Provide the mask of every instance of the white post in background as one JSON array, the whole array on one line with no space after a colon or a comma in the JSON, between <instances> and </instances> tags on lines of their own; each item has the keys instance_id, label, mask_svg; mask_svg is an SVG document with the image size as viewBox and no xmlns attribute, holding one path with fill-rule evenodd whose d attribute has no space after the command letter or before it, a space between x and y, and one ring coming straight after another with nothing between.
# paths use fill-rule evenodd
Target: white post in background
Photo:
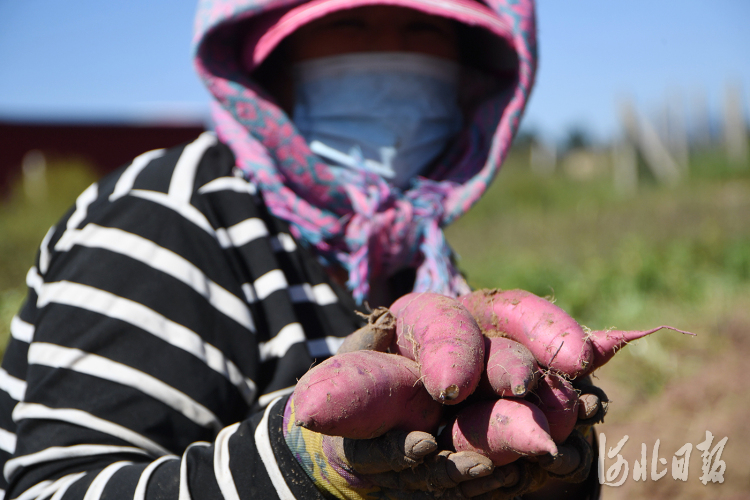
<instances>
[{"instance_id":1,"label":"white post in background","mask_svg":"<svg viewBox=\"0 0 750 500\"><path fill-rule=\"evenodd\" d=\"M46 167L46 159L43 153L38 150L30 150L24 156L22 163L23 187L26 197L33 203L37 204L43 201L47 196Z\"/></svg>"},{"instance_id":2,"label":"white post in background","mask_svg":"<svg viewBox=\"0 0 750 500\"><path fill-rule=\"evenodd\" d=\"M748 139L747 128L745 120L740 86L736 84L729 84L726 89L724 104L724 141L728 159L733 164L739 166L743 166L747 164L749 152L748 151Z\"/></svg>"},{"instance_id":3,"label":"white post in background","mask_svg":"<svg viewBox=\"0 0 750 500\"><path fill-rule=\"evenodd\" d=\"M666 184L675 184L681 179L681 170L659 138L657 131L649 121L637 115L635 108L629 100L621 101L620 110L621 120L628 137L637 147L656 179Z\"/></svg>"}]
</instances>

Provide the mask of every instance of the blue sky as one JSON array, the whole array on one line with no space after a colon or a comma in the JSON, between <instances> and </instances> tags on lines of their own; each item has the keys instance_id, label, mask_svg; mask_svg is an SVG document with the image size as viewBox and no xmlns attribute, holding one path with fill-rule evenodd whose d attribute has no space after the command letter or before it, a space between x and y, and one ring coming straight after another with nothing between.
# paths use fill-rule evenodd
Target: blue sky
<instances>
[{"instance_id":1,"label":"blue sky","mask_svg":"<svg viewBox=\"0 0 750 500\"><path fill-rule=\"evenodd\" d=\"M727 83L741 86L746 117L750 108L750 0L632 0L616 2L605 0L538 0L540 63L537 85L524 120L525 127L534 129L551 139L561 139L571 127L582 127L602 141L618 134L617 103L622 98L632 99L643 114L653 117L669 102L684 104L687 118L695 111L694 102L704 99L713 115L719 114ZM193 71L190 58L190 42L195 2L187 0L132 0L125 2L82 0L63 2L56 0L0 0L0 118L141 120L203 116L209 99Z\"/></svg>"}]
</instances>

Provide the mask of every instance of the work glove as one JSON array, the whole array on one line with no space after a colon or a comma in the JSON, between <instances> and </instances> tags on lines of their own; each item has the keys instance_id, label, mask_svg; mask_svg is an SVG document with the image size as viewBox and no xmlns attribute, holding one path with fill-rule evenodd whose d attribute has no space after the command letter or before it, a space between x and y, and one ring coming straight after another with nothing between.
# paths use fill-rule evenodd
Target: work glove
<instances>
[{"instance_id":1,"label":"work glove","mask_svg":"<svg viewBox=\"0 0 750 500\"><path fill-rule=\"evenodd\" d=\"M410 432L392 431L372 439L353 439L320 434L295 424L294 401L292 396L287 402L283 422L283 433L287 445L312 481L327 496L342 499L387 499L391 500L440 498L448 500L481 497L489 492L517 484L520 478L520 469L514 465L496 469L488 458L473 452L438 451L436 439L429 433L417 431Z\"/></svg>"}]
</instances>

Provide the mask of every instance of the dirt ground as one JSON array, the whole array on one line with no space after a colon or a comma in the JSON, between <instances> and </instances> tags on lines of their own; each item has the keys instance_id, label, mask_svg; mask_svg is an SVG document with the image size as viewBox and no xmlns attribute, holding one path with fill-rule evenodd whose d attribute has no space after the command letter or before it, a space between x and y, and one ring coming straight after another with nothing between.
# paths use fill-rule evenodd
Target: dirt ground
<instances>
[{"instance_id":1,"label":"dirt ground","mask_svg":"<svg viewBox=\"0 0 750 500\"><path fill-rule=\"evenodd\" d=\"M599 377L599 383L607 392L612 402L609 414L597 431L606 435L606 450L616 446L626 434L629 438L620 451L628 466L628 477L620 487L603 486L604 500L677 498L693 500L697 499L750 500L750 457L746 454L750 444L750 390L744 379L750 365L750 311L736 311L717 325L715 334L723 337L726 347L706 359L702 367L689 377L671 380L658 396L648 399L629 393L622 384L608 378L606 368ZM720 458L726 465L723 483L701 482L703 460L696 446L706 439L706 430L714 435L711 451L726 436L727 440ZM686 481L673 479L672 466L675 453L688 442L693 444ZM633 476L634 461L641 459L641 443L646 445L648 478L644 481L634 481ZM659 463L656 474L667 471L659 480L651 478L652 456L656 440L660 440L658 458L666 460L665 465ZM618 461L616 454L612 459L605 458L604 473ZM612 482L618 482L622 474L616 476L613 469Z\"/></svg>"}]
</instances>

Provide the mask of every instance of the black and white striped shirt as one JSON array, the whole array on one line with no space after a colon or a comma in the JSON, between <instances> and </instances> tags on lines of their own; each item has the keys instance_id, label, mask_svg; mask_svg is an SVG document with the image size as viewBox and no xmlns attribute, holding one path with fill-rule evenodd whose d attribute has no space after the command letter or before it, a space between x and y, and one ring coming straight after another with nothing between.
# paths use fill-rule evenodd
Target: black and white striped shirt
<instances>
[{"instance_id":1,"label":"black and white striped shirt","mask_svg":"<svg viewBox=\"0 0 750 500\"><path fill-rule=\"evenodd\" d=\"M28 499L171 498L180 499L314 498L319 495L282 441L280 420L284 402L268 403L291 392L295 382L316 360L334 353L342 338L362 324L350 295L332 283L319 263L290 236L287 225L269 214L254 186L235 173L233 153L208 132L186 146L144 153L126 167L86 189L63 219L47 233L28 278L29 298L11 325L12 336L0 372L0 447L8 498Z\"/></svg>"}]
</instances>

